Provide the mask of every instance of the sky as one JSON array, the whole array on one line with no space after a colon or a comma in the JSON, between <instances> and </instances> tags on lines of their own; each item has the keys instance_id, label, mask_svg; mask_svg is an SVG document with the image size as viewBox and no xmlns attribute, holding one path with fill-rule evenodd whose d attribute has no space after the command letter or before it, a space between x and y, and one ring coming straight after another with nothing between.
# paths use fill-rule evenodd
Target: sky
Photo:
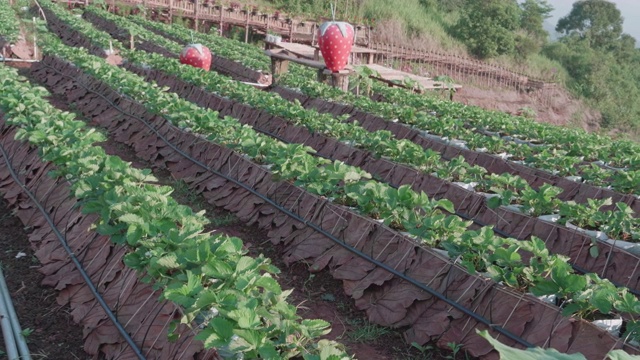
<instances>
[{"instance_id":1,"label":"sky","mask_svg":"<svg viewBox=\"0 0 640 360\"><path fill-rule=\"evenodd\" d=\"M637 41L636 45L640 47L640 0L609 0L614 3L621 12L624 19L623 27L623 31L634 37ZM552 17L548 19L545 24L545 28L552 34L555 32L554 28L560 18L566 16L571 11L574 0L546 0L555 8L551 15Z\"/></svg>"}]
</instances>

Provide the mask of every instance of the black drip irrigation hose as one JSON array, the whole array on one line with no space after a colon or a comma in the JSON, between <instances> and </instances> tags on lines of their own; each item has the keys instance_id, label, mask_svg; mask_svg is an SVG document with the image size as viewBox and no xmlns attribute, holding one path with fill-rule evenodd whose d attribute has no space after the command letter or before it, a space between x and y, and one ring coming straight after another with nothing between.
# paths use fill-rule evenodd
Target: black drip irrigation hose
<instances>
[{"instance_id":1,"label":"black drip irrigation hose","mask_svg":"<svg viewBox=\"0 0 640 360\"><path fill-rule=\"evenodd\" d=\"M479 226L484 227L490 227L494 233L505 238L517 238L516 236L502 230L498 229L493 225L482 222L473 217L459 211L455 211L453 214L463 219L470 221ZM291 144L291 142L278 135L259 128L253 127L254 130L261 133L276 139L287 144ZM629 292L639 297L640 297L640 291L625 286L619 283L610 280L615 286L628 288ZM591 273L591 271L571 263L572 268L578 272L584 274ZM314 156L330 160L334 160L330 156L324 155L315 152L310 154ZM82 86L87 90L97 95L101 96L101 95L79 83ZM399 189L398 185L388 183L386 184L395 189ZM110 102L110 103L120 111L123 111L117 107L117 106ZM145 121L133 115L128 115L138 118L139 121ZM452 159L447 159L443 156L441 157L449 162ZM445 208L439 208L442 210L448 212ZM108 101L104 96L103 98ZM69 77L64 75L62 76Z\"/></svg>"},{"instance_id":2,"label":"black drip irrigation hose","mask_svg":"<svg viewBox=\"0 0 640 360\"><path fill-rule=\"evenodd\" d=\"M474 222L473 223L482 227L491 227L494 233L505 238L511 238L518 239L515 235L509 233L502 230L498 229L493 225L482 222L466 214L456 211L453 214L463 219ZM623 287L628 289L630 293L640 297L640 291L626 286L614 281L610 280L613 285L619 287ZM572 268L576 271L582 274L592 273L593 272L571 263ZM291 143L274 134L254 128L255 130L278 139L284 142ZM313 153L313 155L332 160L331 157ZM400 187L390 183L386 183L391 187L397 189ZM442 155L441 158L447 161L453 160ZM448 212L445 208L438 207L442 210ZM539 190L534 188L537 192Z\"/></svg>"},{"instance_id":3,"label":"black drip irrigation hose","mask_svg":"<svg viewBox=\"0 0 640 360\"><path fill-rule=\"evenodd\" d=\"M47 67L55 71L60 75L67 78L75 80L77 84L84 88L86 90L102 98L121 113L134 118L144 123L149 126L144 119L126 112L101 94L90 89L76 79L70 76L61 73L52 66L42 63ZM492 231L500 236L507 238L517 238L513 235L502 230L498 229L493 225L482 222L472 217L467 214L456 211L453 214L463 219L470 221L479 226L484 227L491 227ZM254 130L276 139L285 143L290 144L291 142L277 135L265 130L259 129L254 127ZM618 287L624 287L628 289L630 293L640 297L640 291L626 286L612 280L608 280L614 285ZM584 274L591 273L593 272L571 263L572 268L579 273ZM329 156L323 155L316 153L310 153L311 155L331 160L333 159ZM400 187L393 184L387 183L391 187L397 189ZM442 210L448 212L445 208L439 208ZM164 138L162 139L168 143Z\"/></svg>"},{"instance_id":4,"label":"black drip irrigation hose","mask_svg":"<svg viewBox=\"0 0 640 360\"><path fill-rule=\"evenodd\" d=\"M100 294L82 265L75 255L73 251L68 245L64 236L60 232L47 212L42 205L20 180L11 165L9 157L2 144L0 144L0 152L1 152L7 167L15 183L21 187L23 192L27 195L42 214L63 247L74 264L92 293L118 331L135 353L138 359L143 360L147 360L137 345L117 319L104 299Z\"/></svg>"},{"instance_id":5,"label":"black drip irrigation hose","mask_svg":"<svg viewBox=\"0 0 640 360\"><path fill-rule=\"evenodd\" d=\"M140 121L148 128L159 138L180 155L209 172L235 184L248 191L278 210L295 220L300 222L329 239L346 250L363 259L385 270L401 279L410 283L420 289L426 292L493 330L522 345L528 348L534 347L534 345L500 326L495 324L478 314L454 301L449 299L440 293L420 282L400 272L345 243L320 227L283 207L274 201L242 182L230 177L211 168L183 151L172 143L162 135L151 125L145 120L132 114L127 115ZM101 94L91 91L100 96L121 112L127 114L116 105ZM52 66L46 65L46 66L55 70Z\"/></svg>"},{"instance_id":6,"label":"black drip irrigation hose","mask_svg":"<svg viewBox=\"0 0 640 360\"><path fill-rule=\"evenodd\" d=\"M457 212L454 214L467 220L470 220L479 225L484 227L487 226L491 226L494 233L506 238L516 238L515 236L499 229L492 225L481 222L472 218L467 215ZM610 282L617 287L622 287L627 289L631 293L639 297L640 297L640 291L629 287L609 279ZM593 272L572 263L570 263L571 267L577 272L583 274L593 273Z\"/></svg>"}]
</instances>

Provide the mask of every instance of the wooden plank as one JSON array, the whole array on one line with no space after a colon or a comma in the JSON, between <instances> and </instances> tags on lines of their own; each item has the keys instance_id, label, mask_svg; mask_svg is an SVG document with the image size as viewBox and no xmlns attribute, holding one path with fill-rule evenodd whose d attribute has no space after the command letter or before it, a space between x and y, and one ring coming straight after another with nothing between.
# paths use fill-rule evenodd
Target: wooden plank
<instances>
[{"instance_id":1,"label":"wooden plank","mask_svg":"<svg viewBox=\"0 0 640 360\"><path fill-rule=\"evenodd\" d=\"M295 43L288 43L281 42L277 43L270 43L271 48L278 48L283 49L299 57L305 58L310 60L314 60L315 56L316 48L307 45Z\"/></svg>"},{"instance_id":2,"label":"wooden plank","mask_svg":"<svg viewBox=\"0 0 640 360\"><path fill-rule=\"evenodd\" d=\"M322 62L305 59L292 56L284 50L265 50L265 54L269 56L273 59L274 58L282 60L292 61L303 65L318 69L325 69L326 65Z\"/></svg>"},{"instance_id":3,"label":"wooden plank","mask_svg":"<svg viewBox=\"0 0 640 360\"><path fill-rule=\"evenodd\" d=\"M367 65L361 65L367 67L372 70L376 71L380 76L374 78L389 84L391 85L402 86L402 84L395 83L394 81L398 81L402 82L405 78L409 78L422 86L423 88L432 90L435 89L442 89L449 88L458 89L463 87L458 84L452 84L449 86L442 82L436 81L430 78L415 75L375 64L369 64Z\"/></svg>"}]
</instances>

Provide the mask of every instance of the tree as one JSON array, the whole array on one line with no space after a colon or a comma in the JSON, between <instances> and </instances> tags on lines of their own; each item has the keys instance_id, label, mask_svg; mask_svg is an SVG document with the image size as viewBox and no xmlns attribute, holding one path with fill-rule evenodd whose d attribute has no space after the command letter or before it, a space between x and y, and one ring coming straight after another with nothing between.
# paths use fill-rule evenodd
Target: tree
<instances>
[{"instance_id":1,"label":"tree","mask_svg":"<svg viewBox=\"0 0 640 360\"><path fill-rule=\"evenodd\" d=\"M515 55L517 60L522 61L529 57L532 54L538 53L542 47L547 43L549 33L544 29L543 24L544 20L550 17L550 14L553 8L546 0L526 0L520 6L521 10L520 23L521 30L518 33L515 40Z\"/></svg>"},{"instance_id":2,"label":"tree","mask_svg":"<svg viewBox=\"0 0 640 360\"><path fill-rule=\"evenodd\" d=\"M619 40L614 44L612 44L612 50L615 55L618 62L621 63L629 63L634 62L636 66L638 62L634 59L637 55L636 44L636 39L632 36L628 34L622 34Z\"/></svg>"},{"instance_id":3,"label":"tree","mask_svg":"<svg viewBox=\"0 0 640 360\"><path fill-rule=\"evenodd\" d=\"M504 54L513 54L515 47L516 30L519 28L520 18L520 8L515 0L467 0L460 18L454 27L454 34L464 42L472 53L482 58L492 57Z\"/></svg>"},{"instance_id":4,"label":"tree","mask_svg":"<svg viewBox=\"0 0 640 360\"><path fill-rule=\"evenodd\" d=\"M548 19L554 8L545 0L527 0L519 6L522 8L521 19L521 28L538 41L544 43L548 36L548 32L544 29L543 24L544 20Z\"/></svg>"},{"instance_id":5,"label":"tree","mask_svg":"<svg viewBox=\"0 0 640 360\"><path fill-rule=\"evenodd\" d=\"M560 19L556 27L556 31L563 33L567 35L575 34L588 41L592 48L606 49L620 38L622 34L622 29L623 19L615 4L605 0L581 0L574 3L571 12L566 16Z\"/></svg>"}]
</instances>

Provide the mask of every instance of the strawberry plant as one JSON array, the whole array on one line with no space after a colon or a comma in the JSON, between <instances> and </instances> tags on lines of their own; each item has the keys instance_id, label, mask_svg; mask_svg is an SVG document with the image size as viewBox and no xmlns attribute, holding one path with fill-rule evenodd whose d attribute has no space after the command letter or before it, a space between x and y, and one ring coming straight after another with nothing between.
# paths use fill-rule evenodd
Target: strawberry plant
<instances>
[{"instance_id":1,"label":"strawberry plant","mask_svg":"<svg viewBox=\"0 0 640 360\"><path fill-rule=\"evenodd\" d=\"M640 187L640 170L631 170L627 171L617 171L613 177L612 175L612 187L618 191L625 193L637 194Z\"/></svg>"},{"instance_id":2,"label":"strawberry plant","mask_svg":"<svg viewBox=\"0 0 640 360\"><path fill-rule=\"evenodd\" d=\"M0 37L6 40L10 44L14 43L18 40L20 32L20 24L17 16L9 2L5 1L0 3Z\"/></svg>"},{"instance_id":3,"label":"strawberry plant","mask_svg":"<svg viewBox=\"0 0 640 360\"><path fill-rule=\"evenodd\" d=\"M609 210L605 212L601 212L597 215L603 225L599 228L608 235L612 239L616 239L628 241L635 241L640 240L640 219L634 216L635 212L625 203L619 202L615 204L617 211Z\"/></svg>"},{"instance_id":4,"label":"strawberry plant","mask_svg":"<svg viewBox=\"0 0 640 360\"><path fill-rule=\"evenodd\" d=\"M446 248L452 257L459 257L470 272L484 272L494 280L521 290L534 289L541 294L556 294L563 297L565 312L588 315L609 309L607 304L598 300L604 297L611 300L612 306L609 311L617 311L626 290L613 287L607 280L601 280L593 274L586 276L574 273L568 264L568 259L563 256L549 254L541 240L535 239L520 241L514 239L496 237L488 226L479 230L467 230L468 223L445 213L454 211L447 201L435 202L406 188L394 189L377 182L367 180L367 175L353 171L334 162L335 168L330 173L326 161L313 160L303 147L290 146L268 139L257 141L250 128L241 127L231 118L218 119L211 112L186 103L175 96L162 91L134 75L128 74L120 69L107 67L80 51L59 46L53 39L48 44L51 51L72 61L84 70L121 89L123 93L145 104L150 111L167 116L169 120L190 128L213 141L219 141L244 153L243 142L237 134L249 136L246 149L260 156L261 163L272 165L275 172L283 179L297 182L300 186L311 186L330 197L340 198L349 205L357 205L361 212L381 219L388 224L407 231L429 245L438 245ZM184 69L169 60L131 51L127 56L140 57L138 61L166 70L180 71L195 77L194 69ZM209 85L234 90L225 78L207 77ZM329 187L319 186L309 174L320 174L322 182L326 179L332 184L337 184L338 191L330 192ZM256 101L260 95L244 88L235 95L252 97L251 101ZM275 97L264 97L264 105L283 108ZM194 318L204 322L215 318L201 313ZM223 135L208 130L226 127L234 129L223 131ZM517 250L532 252L533 257L522 257ZM171 259L162 254L164 264L173 265ZM213 334L216 340L229 334ZM221 314L217 306L217 310L206 314ZM597 294L592 301L587 294ZM234 313L232 319L241 319L239 315ZM392 198L393 206L388 205L388 198ZM251 316L242 322L253 322ZM183 293L190 293L190 289L185 287ZM289 160L296 156L296 164ZM231 342L239 340L231 336Z\"/></svg>"},{"instance_id":5,"label":"strawberry plant","mask_svg":"<svg viewBox=\"0 0 640 360\"><path fill-rule=\"evenodd\" d=\"M348 358L337 343L324 341L315 345L311 340L327 333L328 323L321 320L301 320L296 314L296 308L285 302L290 291L283 291L273 277L279 271L263 256L255 258L247 257L241 239L204 232L206 220L201 213L195 214L187 207L178 204L170 196L172 188L157 185L149 170L138 170L118 158L104 154L104 150L92 144L104 141L104 137L77 120L73 114L62 113L42 98L49 95L44 89L32 86L20 79L14 69L0 67L0 106L9 122L19 129L15 136L38 147L45 160L53 162L57 168L55 173L71 183L72 196L79 198L83 213L95 213L100 216L94 227L98 233L110 236L113 241L126 247L128 251L124 259L125 264L139 271L144 280L154 282L154 286L162 291L162 298L172 301L183 309L180 322L193 325L198 324L198 338L208 347L216 347L228 356L246 356L250 358L287 358L302 355L306 358L331 353L342 359ZM176 327L175 321L170 328L170 337Z\"/></svg>"},{"instance_id":6,"label":"strawberry plant","mask_svg":"<svg viewBox=\"0 0 640 360\"><path fill-rule=\"evenodd\" d=\"M529 187L522 190L520 198L522 203L524 212L533 216L537 216L554 213L558 210L560 202L557 197L562 191L562 189L553 186L549 184L544 184L536 191Z\"/></svg>"},{"instance_id":7,"label":"strawberry plant","mask_svg":"<svg viewBox=\"0 0 640 360\"><path fill-rule=\"evenodd\" d=\"M488 341L500 354L501 359L537 360L586 360L586 357L579 353L566 354L558 352L556 349L550 348L545 349L540 347L530 348L524 350L515 348L505 345L498 340L493 338L486 329L481 331L476 329L476 333L477 333ZM627 354L624 350L611 350L607 355L607 359L614 360L632 360L638 357Z\"/></svg>"},{"instance_id":8,"label":"strawberry plant","mask_svg":"<svg viewBox=\"0 0 640 360\"><path fill-rule=\"evenodd\" d=\"M612 141L606 137L593 134L587 134L579 130L570 130L532 122L523 118L461 105L406 92L399 89L388 88L372 82L373 88L396 106L390 106L386 103L373 103L365 97L354 97L319 84L314 84L308 81L309 76L308 71L298 66L292 66L291 77L285 80L291 80L290 85L311 95L350 103L389 118L399 118L410 124L420 124L424 113L415 110L437 110L437 114L445 114L439 120L451 125L444 125L442 129L433 131L433 117L424 122L425 129L446 136L459 137L461 129L456 123L463 123L458 118L473 120L473 124L482 124L496 130L501 130L503 134L511 134L535 142L539 139L549 144L569 144L569 155L580 157L584 154L592 154L587 160L602 159L608 156L615 159L617 164L638 164L630 159L638 152L637 145L624 141ZM464 137L472 148L485 148L494 153L505 152L513 154L515 160L530 159L532 165L566 174L577 175L579 171L571 167L577 161L571 160L565 163L560 162L560 169L556 169L533 157L534 148L529 146L513 146L499 138L482 136L472 131L464 131ZM268 58L257 49L246 44L235 42L218 36L198 34L199 40L219 44L222 51L229 57L255 69L268 70L269 66ZM166 32L181 33L185 41L189 41L188 30L180 28L170 28L163 24L156 24L137 18L133 19L138 22ZM418 116L403 115L408 110ZM529 135L519 135L523 131L532 133ZM448 132L449 127L459 133ZM546 145L534 149L541 149L550 147ZM580 165L580 169L590 165Z\"/></svg>"},{"instance_id":9,"label":"strawberry plant","mask_svg":"<svg viewBox=\"0 0 640 360\"><path fill-rule=\"evenodd\" d=\"M323 128L323 133L335 136L337 129L344 129L343 135L338 137L352 145L360 146L388 157L392 160L410 164L422 171L435 174L450 181L479 182L479 191L488 191L493 184L491 180L484 175L484 169L462 165L458 160L448 164L439 163L437 154L432 151L423 151L412 146L405 146L403 142L394 141L393 137L389 134L384 132L376 132L367 137L360 137L361 132L353 128L347 129L344 125L325 121L313 121L315 129ZM524 187L510 193L491 200L491 206L509 205L514 202L519 203L523 201L520 197ZM289 119L297 119L307 111L303 110L292 110L292 107L286 107L286 110L278 110L278 104L269 101L269 112L283 116ZM574 157L562 160L551 160L556 164L553 171L568 173L582 159ZM533 147L527 146L511 147L515 159L535 159ZM207 39L226 45L219 48L242 48L243 57L253 53L244 46L210 35ZM307 91L313 86L314 91L318 91L324 97L336 97L335 89L327 88L320 84L311 84L302 84ZM453 131L459 131L464 129L464 121L454 120L448 123ZM403 118L413 118L417 114L415 109L403 108L400 113ZM254 103L258 98L249 94L252 91L248 90L238 99L243 101L252 98L249 102ZM552 152L543 153L542 158L548 160L561 154L552 149ZM504 142L496 137L489 146L494 147L496 152ZM473 109L473 116L487 118L486 113L477 109ZM447 117L431 118L430 129ZM530 187L526 187L527 191L527 196L531 199L537 196ZM476 133L472 133L473 139L480 141L486 137ZM539 200L543 203L550 195L540 195ZM161 27L165 31L172 31L162 25L154 24L157 29ZM504 125L511 132L515 131L515 127L511 126ZM201 79L191 79L198 84L202 83ZM261 99L259 103L267 103L266 99ZM219 93L220 87L216 86L215 91ZM315 117L322 116L313 111ZM144 22L140 19L134 19L138 22ZM355 135L359 140L353 140ZM200 35L203 40L205 35ZM214 90L213 85L209 89ZM188 35L183 33L183 37ZM271 101L276 99L267 99Z\"/></svg>"}]
</instances>

